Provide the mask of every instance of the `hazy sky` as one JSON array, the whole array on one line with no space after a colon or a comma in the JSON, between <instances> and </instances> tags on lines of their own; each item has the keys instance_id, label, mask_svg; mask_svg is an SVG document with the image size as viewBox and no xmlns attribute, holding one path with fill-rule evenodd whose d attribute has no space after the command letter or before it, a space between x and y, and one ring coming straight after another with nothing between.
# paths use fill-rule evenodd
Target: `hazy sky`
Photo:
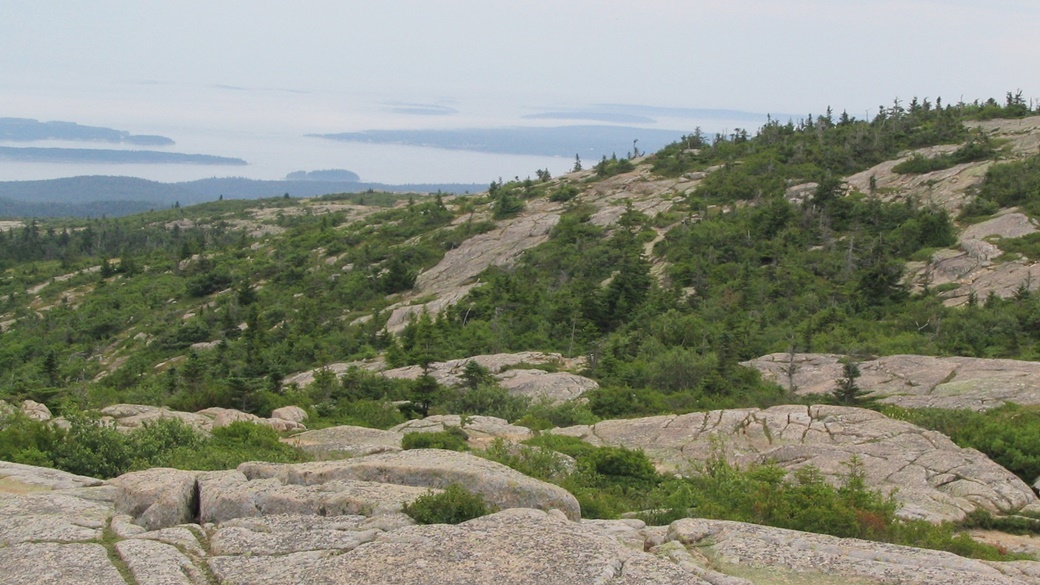
<instances>
[{"instance_id":1,"label":"hazy sky","mask_svg":"<svg viewBox=\"0 0 1040 585\"><path fill-rule=\"evenodd\" d=\"M1004 96L1006 91L1022 89L1026 98L1040 98L1040 3L1035 0L626 0L293 0L92 0L88 2L0 0L0 115L68 120L140 131L207 117L234 125L267 123L304 132L328 132L415 126L492 125L524 112L611 103L807 114L832 106L860 118L892 100L941 96L946 101ZM400 104L436 104L456 116L393 116Z\"/></svg>"},{"instance_id":2,"label":"hazy sky","mask_svg":"<svg viewBox=\"0 0 1040 585\"><path fill-rule=\"evenodd\" d=\"M1022 88L1029 97L1040 96L1040 3L1033 0L948 0L914 1L860 0L626 0L417 0L345 1L99 0L72 2L5 0L0 3L0 91L32 89L65 93L110 84L145 83L318 91L344 91L377 99L401 98L433 102L500 100L548 105L614 102L803 113L830 105L857 111L890 102L895 96L1001 97L1005 91Z\"/></svg>"}]
</instances>

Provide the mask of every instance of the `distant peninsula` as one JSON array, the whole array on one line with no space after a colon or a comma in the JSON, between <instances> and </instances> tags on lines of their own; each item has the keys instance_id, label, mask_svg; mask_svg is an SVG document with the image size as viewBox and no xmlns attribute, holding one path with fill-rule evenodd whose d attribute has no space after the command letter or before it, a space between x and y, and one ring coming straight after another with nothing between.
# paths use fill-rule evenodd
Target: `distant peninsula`
<instances>
[{"instance_id":1,"label":"distant peninsula","mask_svg":"<svg viewBox=\"0 0 1040 585\"><path fill-rule=\"evenodd\" d=\"M680 139L686 133L682 131L611 125L571 125L556 127L519 127L430 130L371 130L359 132L308 135L330 140L382 144L394 144L504 154L574 157L577 153L587 160L615 154L622 156L631 151L636 140L641 151L652 152Z\"/></svg>"},{"instance_id":2,"label":"distant peninsula","mask_svg":"<svg viewBox=\"0 0 1040 585\"><path fill-rule=\"evenodd\" d=\"M109 128L80 125L72 122L54 121L42 122L34 119L23 118L1 117L0 122L0 141L25 142L48 140L60 140L94 142L102 142L140 146L167 146L175 144L173 140L167 137L155 135L137 135L124 131Z\"/></svg>"},{"instance_id":3,"label":"distant peninsula","mask_svg":"<svg viewBox=\"0 0 1040 585\"><path fill-rule=\"evenodd\" d=\"M209 165L230 165L239 166L248 164L244 159L201 154L190 154L144 150L90 149L38 147L16 147L0 146L0 160L8 160L20 162L79 163L126 164L186 164Z\"/></svg>"}]
</instances>

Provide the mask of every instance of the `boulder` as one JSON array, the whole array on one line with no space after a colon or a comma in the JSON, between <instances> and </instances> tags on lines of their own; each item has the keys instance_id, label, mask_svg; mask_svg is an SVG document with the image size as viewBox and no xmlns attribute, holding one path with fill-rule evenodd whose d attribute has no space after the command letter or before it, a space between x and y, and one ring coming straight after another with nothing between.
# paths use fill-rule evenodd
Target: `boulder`
<instances>
[{"instance_id":1,"label":"boulder","mask_svg":"<svg viewBox=\"0 0 1040 585\"><path fill-rule=\"evenodd\" d=\"M580 508L574 496L560 487L531 478L501 464L465 453L435 449L418 449L393 453L384 453L344 460L281 465L257 463L243 463L238 470L251 481L278 481L281 485L320 486L329 482L347 480L440 489L454 483L472 492L481 494L489 504L501 509L519 507L562 511L570 518L580 518ZM204 508L206 491L203 485Z\"/></svg>"},{"instance_id":2,"label":"boulder","mask_svg":"<svg viewBox=\"0 0 1040 585\"><path fill-rule=\"evenodd\" d=\"M596 445L611 445L642 449L661 469L694 474L708 457L720 455L737 466L772 463L790 471L811 464L836 483L848 472L848 463L855 457L861 462L868 486L893 494L901 505L900 516L934 521L959 520L977 508L998 512L1014 512L1038 503L1036 495L1024 482L974 449L962 449L943 435L862 408L819 406L779 406L768 409L738 409L609 421L556 430L552 433L578 437Z\"/></svg>"},{"instance_id":3,"label":"boulder","mask_svg":"<svg viewBox=\"0 0 1040 585\"><path fill-rule=\"evenodd\" d=\"M303 409L297 406L287 406L275 409L271 413L271 419L278 419L297 423L301 423L307 420L308 416L307 412Z\"/></svg>"}]
</instances>

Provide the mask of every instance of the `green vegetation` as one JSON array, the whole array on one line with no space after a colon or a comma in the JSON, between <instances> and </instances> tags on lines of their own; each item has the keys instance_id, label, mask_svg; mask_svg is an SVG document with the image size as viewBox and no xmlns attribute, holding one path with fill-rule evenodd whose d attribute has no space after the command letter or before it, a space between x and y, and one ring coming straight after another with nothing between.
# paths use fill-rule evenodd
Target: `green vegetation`
<instances>
[{"instance_id":1,"label":"green vegetation","mask_svg":"<svg viewBox=\"0 0 1040 585\"><path fill-rule=\"evenodd\" d=\"M739 521L845 537L851 537L949 551L964 556L994 560L1016 559L997 548L977 542L960 532L963 526L947 523L936 525L923 521L900 520L895 516L898 506L893 498L867 488L861 462L853 458L839 486L831 485L814 466L801 467L790 474L774 465L756 465L741 470L727 463L720 443L701 469L684 477L658 475L644 453L617 447L596 447L570 436L543 435L527 441L526 445L513 450L500 441L492 445L483 455L534 477L560 485L578 497L584 518L612 518L635 511L650 524L661 525L683 517L701 517ZM971 518L964 527L979 525L981 516ZM569 467L561 456L572 457L576 463Z\"/></svg>"},{"instance_id":2,"label":"green vegetation","mask_svg":"<svg viewBox=\"0 0 1040 585\"><path fill-rule=\"evenodd\" d=\"M457 484L450 484L440 493L430 492L419 497L414 501L404 506L403 512L420 524L456 524L488 514L496 510L485 502L483 496L469 492Z\"/></svg>"},{"instance_id":3,"label":"green vegetation","mask_svg":"<svg viewBox=\"0 0 1040 585\"><path fill-rule=\"evenodd\" d=\"M280 442L277 433L270 428L246 422L236 422L214 430L211 438L206 438L177 419L159 419L131 432L123 433L93 418L71 411L67 416L70 425L67 430L20 415L13 415L0 424L0 459L20 463L55 468L77 474L100 478L112 478L127 472L154 467L169 467L198 470L230 469L246 461L297 462L307 460L302 453Z\"/></svg>"},{"instance_id":4,"label":"green vegetation","mask_svg":"<svg viewBox=\"0 0 1040 585\"><path fill-rule=\"evenodd\" d=\"M457 451L463 451L468 449L467 442L468 437L464 431L458 427L452 427L448 430L437 432L415 432L405 433L401 442L402 448L406 450L413 449L441 449Z\"/></svg>"},{"instance_id":5,"label":"green vegetation","mask_svg":"<svg viewBox=\"0 0 1040 585\"><path fill-rule=\"evenodd\" d=\"M1017 206L1022 208L1025 212L1035 218L1040 217L1040 154L1026 159L993 165L988 169L976 199L962 210L961 219L970 219L993 214L1001 208Z\"/></svg>"}]
</instances>

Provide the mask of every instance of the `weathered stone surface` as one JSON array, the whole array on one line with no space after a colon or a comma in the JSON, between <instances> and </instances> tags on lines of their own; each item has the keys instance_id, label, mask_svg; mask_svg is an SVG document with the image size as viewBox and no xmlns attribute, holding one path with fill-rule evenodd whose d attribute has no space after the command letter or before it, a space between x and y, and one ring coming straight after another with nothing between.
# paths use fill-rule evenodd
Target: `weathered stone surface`
<instances>
[{"instance_id":1,"label":"weathered stone surface","mask_svg":"<svg viewBox=\"0 0 1040 585\"><path fill-rule=\"evenodd\" d=\"M540 370L518 369L504 372L496 376L500 385L514 395L526 396L534 400L546 400L554 404L576 399L580 397L586 392L599 388L598 383L586 377L566 372L559 372L551 373Z\"/></svg>"},{"instance_id":2,"label":"weathered stone surface","mask_svg":"<svg viewBox=\"0 0 1040 585\"><path fill-rule=\"evenodd\" d=\"M119 513L129 515L135 518L138 524L148 530L155 530L194 521L199 504L196 481L199 472L186 471L164 468L155 468L147 470L125 474L107 482L119 488L119 495L116 501L116 508Z\"/></svg>"},{"instance_id":3,"label":"weathered stone surface","mask_svg":"<svg viewBox=\"0 0 1040 585\"><path fill-rule=\"evenodd\" d=\"M859 386L884 402L911 408L932 407L936 408L984 410L1010 402L1021 404L1040 404L1040 362L962 357L936 357L912 355L893 355L859 363L861 375L856 381ZM830 354L792 354L780 353L763 356L742 364L759 370L765 379L771 380L801 395L824 394L831 391L842 374L841 356Z\"/></svg>"},{"instance_id":4,"label":"weathered stone surface","mask_svg":"<svg viewBox=\"0 0 1040 585\"><path fill-rule=\"evenodd\" d=\"M454 427L463 429L469 438L469 443L473 446L483 446L498 438L502 438L512 442L518 442L529 438L534 435L531 430L525 427L510 424L505 420L497 417L485 416L435 415L426 418L410 420L391 428L390 431L402 434L414 432L440 432Z\"/></svg>"},{"instance_id":5,"label":"weathered stone surface","mask_svg":"<svg viewBox=\"0 0 1040 585\"><path fill-rule=\"evenodd\" d=\"M724 570L742 566L761 567L778 576L787 572L798 576L800 582L812 582L813 577L836 576L864 580L868 583L897 583L901 585L1010 585L1024 583L1018 579L1007 576L987 564L944 552L814 534L734 522L698 519L684 519L673 523L669 529L669 537L688 546L696 547Z\"/></svg>"},{"instance_id":6,"label":"weathered stone surface","mask_svg":"<svg viewBox=\"0 0 1040 585\"><path fill-rule=\"evenodd\" d=\"M970 225L963 230L958 237L959 241L974 240L983 240L990 237L1007 238L1018 238L1038 231L1036 222L1015 209L1005 209L992 218Z\"/></svg>"},{"instance_id":7,"label":"weathered stone surface","mask_svg":"<svg viewBox=\"0 0 1040 585\"><path fill-rule=\"evenodd\" d=\"M77 487L99 486L104 482L98 479L74 474L59 470L9 462L0 461L0 493L22 493L30 491L66 489Z\"/></svg>"},{"instance_id":8,"label":"weathered stone surface","mask_svg":"<svg viewBox=\"0 0 1040 585\"><path fill-rule=\"evenodd\" d=\"M503 465L465 453L435 449L420 449L394 453L385 453L345 460L285 465L246 463L239 467L240 473L254 481L275 481L282 484L300 486L319 486L330 482L348 480L441 489L455 482L473 493L481 493L490 504L499 508L526 507L546 510L559 509L572 519L580 518L580 509L575 497L560 487L531 478ZM205 514L206 491L203 485L203 509Z\"/></svg>"},{"instance_id":9,"label":"weathered stone surface","mask_svg":"<svg viewBox=\"0 0 1040 585\"><path fill-rule=\"evenodd\" d=\"M209 473L200 477L200 518L202 522L221 523L231 519L276 514L289 514L327 516L364 514L371 515L399 511L402 506L427 492L425 488L344 477L329 477L321 481L298 481L292 472L281 469L289 466L256 463L240 466L250 473L251 478L237 471Z\"/></svg>"},{"instance_id":10,"label":"weathered stone surface","mask_svg":"<svg viewBox=\"0 0 1040 585\"><path fill-rule=\"evenodd\" d=\"M899 515L936 521L960 519L976 508L1010 513L1037 502L1034 492L1022 481L975 450L959 448L945 436L865 409L831 406L778 406L766 410L742 409L604 421L594 425L555 429L555 433L579 437L595 445L618 445L644 449L650 458L666 469L689 473L714 453L713 441L722 440L726 459L739 466L771 462L790 470L811 464L835 481L848 472L847 464L854 456L860 459L869 486L891 492L902 505Z\"/></svg>"},{"instance_id":11,"label":"weathered stone surface","mask_svg":"<svg viewBox=\"0 0 1040 585\"><path fill-rule=\"evenodd\" d=\"M63 544L44 542L18 544L0 549L0 577L5 585L109 585L126 583L117 570L108 559L108 553L101 544Z\"/></svg>"},{"instance_id":12,"label":"weathered stone surface","mask_svg":"<svg viewBox=\"0 0 1040 585\"><path fill-rule=\"evenodd\" d=\"M273 410L270 418L283 420L300 423L304 422L308 417L307 412L303 409L297 406L288 406L279 408Z\"/></svg>"},{"instance_id":13,"label":"weathered stone surface","mask_svg":"<svg viewBox=\"0 0 1040 585\"><path fill-rule=\"evenodd\" d=\"M626 547L611 538L539 511L519 509L501 512L455 526L443 525L419 526L397 530L344 554L323 558L317 554L297 553L284 558L284 567L240 557L214 559L211 565L218 577L230 583L273 583L310 582L342 585L380 583L393 584L420 583L431 585L463 583L503 585L536 583L546 585L679 583L693 585L706 583L670 562ZM270 568L268 575L256 567Z\"/></svg>"},{"instance_id":14,"label":"weathered stone surface","mask_svg":"<svg viewBox=\"0 0 1040 585\"><path fill-rule=\"evenodd\" d=\"M352 550L362 544L374 540L380 530L356 531L310 529L306 531L269 533L256 531L241 527L220 527L211 538L211 553L215 555L238 555L245 554L270 555L319 550L330 550L343 551Z\"/></svg>"},{"instance_id":15,"label":"weathered stone surface","mask_svg":"<svg viewBox=\"0 0 1040 585\"><path fill-rule=\"evenodd\" d=\"M0 494L0 546L33 541L81 542L99 539L108 519L115 510L111 502L98 497L99 493L90 491L100 488L80 488L75 490L31 493L20 495Z\"/></svg>"},{"instance_id":16,"label":"weathered stone surface","mask_svg":"<svg viewBox=\"0 0 1040 585\"><path fill-rule=\"evenodd\" d=\"M185 555L179 551L176 547L153 540L131 539L116 543L116 549L120 557L126 564L138 585L205 585L209 583L205 572L198 567Z\"/></svg>"},{"instance_id":17,"label":"weathered stone surface","mask_svg":"<svg viewBox=\"0 0 1040 585\"><path fill-rule=\"evenodd\" d=\"M306 431L285 439L284 442L299 448L316 457L325 459L368 455L376 453L400 451L402 433L362 427L345 425L317 430Z\"/></svg>"}]
</instances>

